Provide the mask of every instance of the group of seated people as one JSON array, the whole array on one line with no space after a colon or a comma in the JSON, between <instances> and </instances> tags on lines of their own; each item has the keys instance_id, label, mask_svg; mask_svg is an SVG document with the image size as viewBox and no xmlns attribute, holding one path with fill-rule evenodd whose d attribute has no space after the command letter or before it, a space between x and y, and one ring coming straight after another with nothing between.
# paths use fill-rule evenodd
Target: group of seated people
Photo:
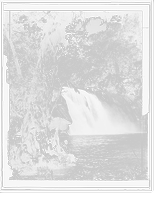
<instances>
[{"instance_id":1,"label":"group of seated people","mask_svg":"<svg viewBox=\"0 0 161 200\"><path fill-rule=\"evenodd\" d=\"M65 139L62 146L60 148L56 141L54 141L54 137L52 141L52 139L49 139L48 147L48 151L47 152L51 155L58 155L56 156L62 155L60 154L66 155L68 156L71 162L76 162L78 159L79 158L75 156L70 150L68 146L68 140Z\"/></svg>"},{"instance_id":2,"label":"group of seated people","mask_svg":"<svg viewBox=\"0 0 161 200\"><path fill-rule=\"evenodd\" d=\"M74 162L75 162L79 159L74 154L70 152L68 145L68 140L65 139L62 146L59 145L57 141L56 141L54 137L52 137L48 140L43 140L43 137L40 133L37 138L38 143L39 141L39 145L40 155L41 153L44 157L48 152L51 156L54 155L58 156L58 157L62 155L67 156L71 163ZM31 164L33 159L34 159L32 155L29 152L27 146L27 144L23 144L22 147L22 149L19 154L19 157L21 164ZM44 146L43 142L46 141L46 143Z\"/></svg>"}]
</instances>

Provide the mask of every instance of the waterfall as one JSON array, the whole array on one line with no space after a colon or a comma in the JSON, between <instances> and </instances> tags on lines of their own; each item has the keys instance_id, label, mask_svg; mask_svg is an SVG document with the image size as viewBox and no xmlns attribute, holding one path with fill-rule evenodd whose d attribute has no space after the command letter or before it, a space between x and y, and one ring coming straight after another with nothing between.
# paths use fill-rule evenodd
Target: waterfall
<instances>
[{"instance_id":1,"label":"waterfall","mask_svg":"<svg viewBox=\"0 0 161 200\"><path fill-rule=\"evenodd\" d=\"M73 122L70 127L70 134L73 135L91 135L114 134L135 133L137 132L137 129L135 125L122 115L122 117L120 113L113 113L112 109L111 109L107 106L104 105L96 96L85 91L79 89L77 93L73 88L63 87L62 94L62 95L66 101L68 107L69 113L71 117Z\"/></svg>"}]
</instances>

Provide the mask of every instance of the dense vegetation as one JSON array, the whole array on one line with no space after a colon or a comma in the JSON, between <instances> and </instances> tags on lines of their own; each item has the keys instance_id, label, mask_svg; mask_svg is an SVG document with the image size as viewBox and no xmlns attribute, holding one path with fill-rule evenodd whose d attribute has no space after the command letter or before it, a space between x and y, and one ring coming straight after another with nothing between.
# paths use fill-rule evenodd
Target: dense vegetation
<instances>
[{"instance_id":1,"label":"dense vegetation","mask_svg":"<svg viewBox=\"0 0 161 200\"><path fill-rule=\"evenodd\" d=\"M128 96L133 99L138 99L141 86L142 28L142 21L141 12L56 12L52 11L32 12L27 11L13 12L4 11L3 14L3 52L8 56L9 60L8 65L9 71L8 81L11 87L10 94L11 95L10 102L11 116L19 116L24 117L29 110L43 110L43 114L44 118L48 118L47 112L49 101L51 100L54 87L58 88L61 87L60 81L54 82L57 75L57 70L59 71L59 77L62 83L71 82L76 86L85 88L90 87L95 87L104 91L109 90L115 93ZM77 21L81 21L84 25L91 17L101 17L107 24L107 31L99 34L88 37L83 33L75 33L74 26ZM59 44L62 44L62 51L58 61L56 61ZM60 66L57 68L56 62Z\"/></svg>"},{"instance_id":2,"label":"dense vegetation","mask_svg":"<svg viewBox=\"0 0 161 200\"><path fill-rule=\"evenodd\" d=\"M73 13L70 22L66 23L60 18L64 14L47 11L49 12L14 12L11 16L11 21L4 24L4 53L8 59L7 65L8 69L8 83L10 86L10 128L9 132L10 148L9 154L12 168L16 168L15 163L20 162L25 164L37 159L40 155L48 156L52 156L50 152L47 153L49 144L53 137L52 129L50 129L51 122L54 118L52 112L54 109L60 111L56 117L60 116L66 120L71 121L66 104L61 96L61 90L63 86L82 89L97 95L109 104L114 104L120 106L124 104L125 110L124 110L131 120L139 121L141 117L142 73L142 37L140 19L138 15L114 15L109 18L93 17L83 17L82 13ZM20 159L20 154L24 154L23 158ZM18 154L18 158L14 157Z\"/></svg>"},{"instance_id":3,"label":"dense vegetation","mask_svg":"<svg viewBox=\"0 0 161 200\"><path fill-rule=\"evenodd\" d=\"M80 58L78 52L69 49L67 56L63 56L59 58L58 62L59 66L59 75L62 82L70 82L77 87L81 87L85 88L90 87L94 87L104 91L110 91L122 95L127 96L133 100L135 99L141 101L140 92L141 88L142 76L141 78L142 70L142 52L141 27L140 22L137 15L133 15L131 18L127 16L125 20L123 25L118 22L113 23L109 24L108 28L106 31L99 34L89 36L86 40L82 41L82 45L81 45L83 52L81 59Z\"/></svg>"}]
</instances>

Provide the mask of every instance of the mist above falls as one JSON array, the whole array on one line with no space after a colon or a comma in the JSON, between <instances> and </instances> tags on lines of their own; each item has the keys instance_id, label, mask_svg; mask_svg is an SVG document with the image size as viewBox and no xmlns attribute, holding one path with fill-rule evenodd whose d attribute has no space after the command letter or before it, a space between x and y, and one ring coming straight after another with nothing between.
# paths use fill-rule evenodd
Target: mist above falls
<instances>
[{"instance_id":1,"label":"mist above falls","mask_svg":"<svg viewBox=\"0 0 161 200\"><path fill-rule=\"evenodd\" d=\"M109 105L102 102L98 99L98 97L83 90L78 89L76 92L76 90L72 88L64 87L62 91L62 95L66 101L68 107L69 113L71 117L73 122L70 126L70 134L73 135L99 135L118 134L135 133L139 132L137 127L135 123L130 121L126 115L126 114L113 107L110 107Z\"/></svg>"}]
</instances>

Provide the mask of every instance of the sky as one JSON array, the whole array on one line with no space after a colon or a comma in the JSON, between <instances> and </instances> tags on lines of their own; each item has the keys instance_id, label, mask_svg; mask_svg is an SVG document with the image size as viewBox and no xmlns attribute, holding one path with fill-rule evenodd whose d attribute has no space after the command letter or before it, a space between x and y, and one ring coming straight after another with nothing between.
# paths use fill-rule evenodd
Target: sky
<instances>
[{"instance_id":1,"label":"sky","mask_svg":"<svg viewBox=\"0 0 161 200\"><path fill-rule=\"evenodd\" d=\"M105 31L107 27L107 24L103 22L103 20L99 18L91 18L88 23L87 23L85 27L83 27L81 22L77 23L76 26L75 30L77 31L81 31L85 30L88 34L87 36L94 34L96 34L102 31Z\"/></svg>"}]
</instances>

